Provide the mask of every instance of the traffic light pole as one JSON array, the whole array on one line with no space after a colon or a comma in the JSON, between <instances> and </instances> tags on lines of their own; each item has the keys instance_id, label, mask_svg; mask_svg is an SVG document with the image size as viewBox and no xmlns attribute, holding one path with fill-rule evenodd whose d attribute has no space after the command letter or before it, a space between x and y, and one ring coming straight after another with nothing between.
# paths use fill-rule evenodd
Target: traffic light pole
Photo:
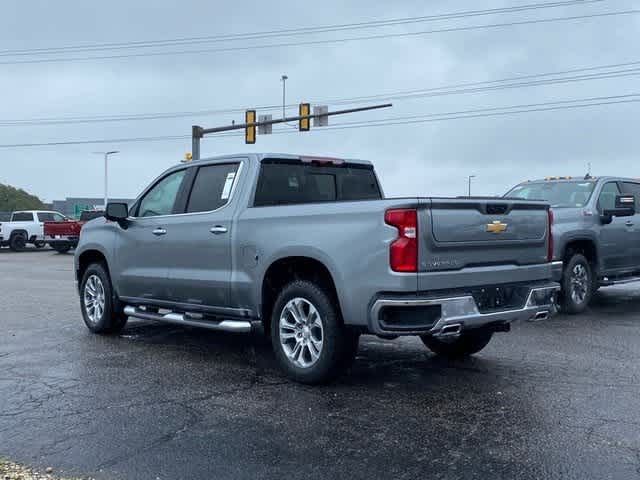
<instances>
[{"instance_id":1,"label":"traffic light pole","mask_svg":"<svg viewBox=\"0 0 640 480\"><path fill-rule=\"evenodd\" d=\"M329 112L322 114L300 115L258 122L238 124L234 124L220 127L206 128L196 125L192 125L192 157L194 161L200 159L200 143L204 135L229 131L245 129L249 127L256 127L266 125L270 125L298 121L304 119L310 119L352 113L367 111L391 107L392 103L384 104L340 110Z\"/></svg>"}]
</instances>

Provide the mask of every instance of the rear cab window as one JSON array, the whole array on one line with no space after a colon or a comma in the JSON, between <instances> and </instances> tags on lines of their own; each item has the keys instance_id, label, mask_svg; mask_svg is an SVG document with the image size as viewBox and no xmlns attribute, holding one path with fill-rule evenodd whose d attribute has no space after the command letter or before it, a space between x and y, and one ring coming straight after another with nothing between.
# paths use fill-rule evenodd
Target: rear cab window
<instances>
[{"instance_id":1,"label":"rear cab window","mask_svg":"<svg viewBox=\"0 0 640 480\"><path fill-rule=\"evenodd\" d=\"M265 206L299 204L325 202L366 200L381 199L382 195L379 185L371 165L343 163L306 163L295 160L265 159L261 164L254 202L254 207Z\"/></svg>"},{"instance_id":2,"label":"rear cab window","mask_svg":"<svg viewBox=\"0 0 640 480\"><path fill-rule=\"evenodd\" d=\"M33 213L29 212L15 212L17 213L13 213L11 220L13 222L33 222L34 220Z\"/></svg>"}]
</instances>

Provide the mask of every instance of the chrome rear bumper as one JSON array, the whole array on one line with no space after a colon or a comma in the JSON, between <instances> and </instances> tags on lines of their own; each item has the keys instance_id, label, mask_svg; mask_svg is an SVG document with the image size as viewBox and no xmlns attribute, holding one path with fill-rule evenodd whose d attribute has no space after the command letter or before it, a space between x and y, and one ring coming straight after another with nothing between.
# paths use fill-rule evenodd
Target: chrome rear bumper
<instances>
[{"instance_id":1,"label":"chrome rear bumper","mask_svg":"<svg viewBox=\"0 0 640 480\"><path fill-rule=\"evenodd\" d=\"M440 298L418 298L404 299L382 298L375 301L370 309L369 328L372 333L383 335L421 335L428 334L436 336L458 335L466 329L477 328L491 324L506 323L523 320L530 321L542 320L556 312L555 298L560 286L556 283L550 283L532 287L522 308L501 310L484 313L480 312L472 295L467 294ZM435 321L415 329L390 327L381 322L382 313L386 307L393 307L410 310L414 308L427 307L439 307L439 314Z\"/></svg>"}]
</instances>

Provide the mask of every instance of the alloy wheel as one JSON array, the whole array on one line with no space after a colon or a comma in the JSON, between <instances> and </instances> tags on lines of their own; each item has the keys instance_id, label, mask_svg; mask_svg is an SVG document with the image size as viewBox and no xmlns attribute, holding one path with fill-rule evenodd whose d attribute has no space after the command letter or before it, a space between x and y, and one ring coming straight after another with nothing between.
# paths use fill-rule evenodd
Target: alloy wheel
<instances>
[{"instance_id":1,"label":"alloy wheel","mask_svg":"<svg viewBox=\"0 0 640 480\"><path fill-rule=\"evenodd\" d=\"M573 301L577 304L582 304L585 300L587 296L589 285L589 274L586 268L583 264L580 263L575 265L572 271L570 281L570 294Z\"/></svg>"},{"instance_id":2,"label":"alloy wheel","mask_svg":"<svg viewBox=\"0 0 640 480\"><path fill-rule=\"evenodd\" d=\"M308 368L312 366L319 360L323 347L324 333L320 314L312 303L302 297L296 297L286 303L280 315L279 322L279 339L284 352L289 361L299 368Z\"/></svg>"},{"instance_id":3,"label":"alloy wheel","mask_svg":"<svg viewBox=\"0 0 640 480\"><path fill-rule=\"evenodd\" d=\"M105 307L105 292L103 284L100 278L94 274L87 279L84 289L84 306L87 317L91 323L96 324L102 319Z\"/></svg>"}]
</instances>

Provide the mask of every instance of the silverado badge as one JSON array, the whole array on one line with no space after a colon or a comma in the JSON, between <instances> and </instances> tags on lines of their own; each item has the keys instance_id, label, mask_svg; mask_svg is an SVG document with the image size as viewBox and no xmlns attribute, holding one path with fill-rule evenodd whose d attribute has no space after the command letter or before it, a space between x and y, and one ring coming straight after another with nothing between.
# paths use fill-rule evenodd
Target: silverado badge
<instances>
[{"instance_id":1,"label":"silverado badge","mask_svg":"<svg viewBox=\"0 0 640 480\"><path fill-rule=\"evenodd\" d=\"M498 220L493 221L493 222L486 225L486 231L492 233L498 234L503 232L506 231L508 225Z\"/></svg>"}]
</instances>

